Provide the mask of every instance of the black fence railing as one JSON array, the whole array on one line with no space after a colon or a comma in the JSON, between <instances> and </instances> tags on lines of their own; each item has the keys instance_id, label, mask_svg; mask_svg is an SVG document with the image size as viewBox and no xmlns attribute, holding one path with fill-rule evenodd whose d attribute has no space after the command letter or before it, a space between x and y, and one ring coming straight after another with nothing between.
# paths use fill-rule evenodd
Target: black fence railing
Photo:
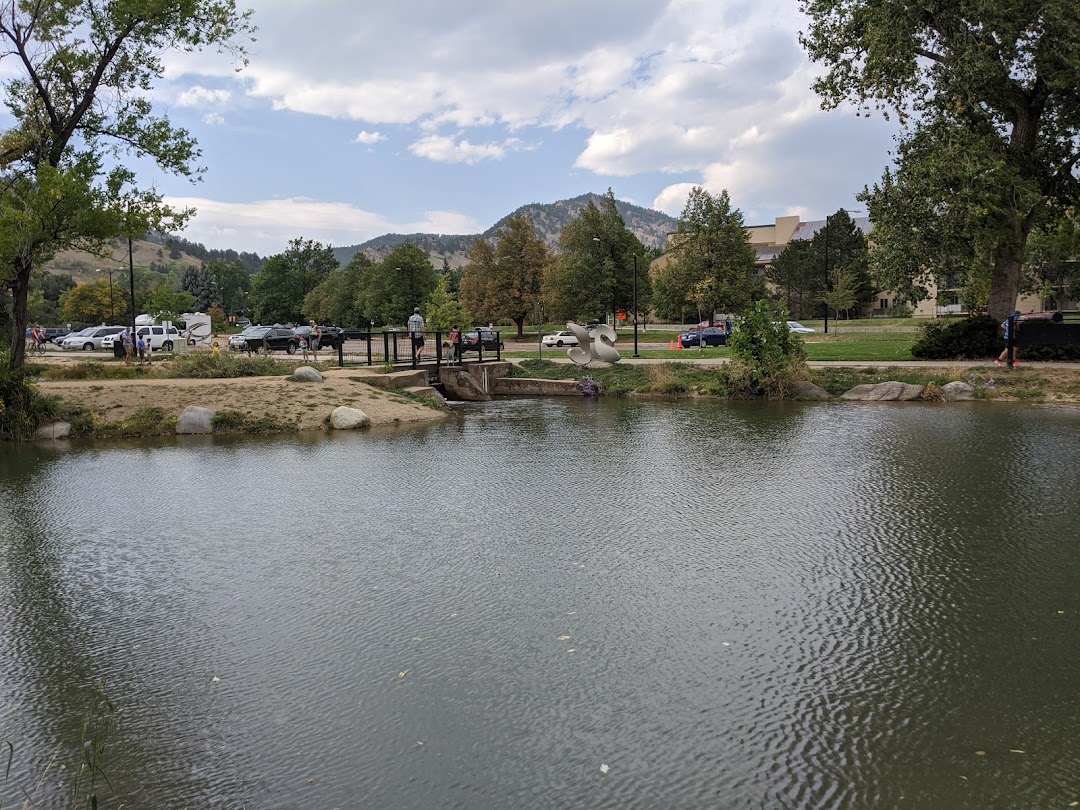
<instances>
[{"instance_id":1,"label":"black fence railing","mask_svg":"<svg viewBox=\"0 0 1080 810\"><path fill-rule=\"evenodd\" d=\"M377 332L344 329L334 336L332 347L324 344L319 350L336 349L339 366L352 365L381 366L438 367L464 362L489 362L501 359L502 341L499 332L489 331L472 338L470 333L464 333L456 344L451 344L448 333L437 331L425 333L419 346L410 332L390 330Z\"/></svg>"}]
</instances>

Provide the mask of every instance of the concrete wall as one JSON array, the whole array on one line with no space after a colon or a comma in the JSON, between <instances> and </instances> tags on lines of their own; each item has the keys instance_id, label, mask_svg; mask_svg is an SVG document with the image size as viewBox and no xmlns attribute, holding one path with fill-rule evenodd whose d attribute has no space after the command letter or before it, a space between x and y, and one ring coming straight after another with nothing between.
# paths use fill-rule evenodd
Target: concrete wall
<instances>
[{"instance_id":1,"label":"concrete wall","mask_svg":"<svg viewBox=\"0 0 1080 810\"><path fill-rule=\"evenodd\" d=\"M546 396L582 396L580 384L577 380L555 380L524 378L513 378L506 377L495 380L495 394L525 396L531 395Z\"/></svg>"}]
</instances>

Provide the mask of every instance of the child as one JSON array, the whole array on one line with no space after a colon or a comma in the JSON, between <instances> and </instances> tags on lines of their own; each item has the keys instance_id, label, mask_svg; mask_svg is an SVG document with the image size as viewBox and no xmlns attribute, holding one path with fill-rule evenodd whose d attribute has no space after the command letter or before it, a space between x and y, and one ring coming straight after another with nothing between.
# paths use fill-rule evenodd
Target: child
<instances>
[{"instance_id":1,"label":"child","mask_svg":"<svg viewBox=\"0 0 1080 810\"><path fill-rule=\"evenodd\" d=\"M214 341L212 344L212 356L217 358L220 354L220 345L218 341Z\"/></svg>"},{"instance_id":2,"label":"child","mask_svg":"<svg viewBox=\"0 0 1080 810\"><path fill-rule=\"evenodd\" d=\"M308 362L309 352L309 340L307 336L301 335L299 338L300 346L302 353L304 362Z\"/></svg>"},{"instance_id":3,"label":"child","mask_svg":"<svg viewBox=\"0 0 1080 810\"><path fill-rule=\"evenodd\" d=\"M140 365L144 363L145 359L145 341L144 336L140 335L139 334L137 342L137 349L139 360Z\"/></svg>"},{"instance_id":4,"label":"child","mask_svg":"<svg viewBox=\"0 0 1080 810\"><path fill-rule=\"evenodd\" d=\"M145 340L145 356L147 365L152 365L152 339L151 335L146 335Z\"/></svg>"}]
</instances>

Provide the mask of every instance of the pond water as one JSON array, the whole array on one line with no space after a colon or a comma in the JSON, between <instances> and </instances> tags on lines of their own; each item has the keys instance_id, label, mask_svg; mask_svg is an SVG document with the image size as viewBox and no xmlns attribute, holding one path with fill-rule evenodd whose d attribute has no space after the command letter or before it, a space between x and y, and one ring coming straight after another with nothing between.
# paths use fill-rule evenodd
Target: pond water
<instances>
[{"instance_id":1,"label":"pond water","mask_svg":"<svg viewBox=\"0 0 1080 810\"><path fill-rule=\"evenodd\" d=\"M58 806L85 737L108 741L99 761L117 795L102 806L140 808L547 807L1065 807L1080 799L1080 408L990 405L754 405L522 399L462 407L443 423L398 432L78 445L64 452L45 445L0 449L0 778L0 806ZM84 734L84 719L103 691L118 711L101 713Z\"/></svg>"}]
</instances>

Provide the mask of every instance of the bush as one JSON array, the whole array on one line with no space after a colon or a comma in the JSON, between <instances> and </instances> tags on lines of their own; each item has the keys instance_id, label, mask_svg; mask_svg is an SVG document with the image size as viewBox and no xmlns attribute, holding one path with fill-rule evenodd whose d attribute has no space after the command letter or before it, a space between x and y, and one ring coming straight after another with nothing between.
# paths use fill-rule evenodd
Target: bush
<instances>
[{"instance_id":1,"label":"bush","mask_svg":"<svg viewBox=\"0 0 1080 810\"><path fill-rule=\"evenodd\" d=\"M0 440L11 441L31 438L40 425L50 419L55 418L58 412L58 400L41 394L37 387L24 371L10 371L5 357L0 354L0 418Z\"/></svg>"},{"instance_id":2,"label":"bush","mask_svg":"<svg viewBox=\"0 0 1080 810\"><path fill-rule=\"evenodd\" d=\"M793 384L806 377L805 354L801 340L790 332L786 325L787 311L775 311L767 301L761 300L743 316L729 341L733 358L730 371L730 385L734 395L778 399L786 397Z\"/></svg>"},{"instance_id":3,"label":"bush","mask_svg":"<svg viewBox=\"0 0 1080 810\"><path fill-rule=\"evenodd\" d=\"M886 316L890 318L911 318L914 313L913 307L908 303L896 302L886 310Z\"/></svg>"},{"instance_id":4,"label":"bush","mask_svg":"<svg viewBox=\"0 0 1080 810\"><path fill-rule=\"evenodd\" d=\"M200 352L176 357L170 362L167 376L175 378L228 378L262 376L282 376L292 373L294 366L279 362L270 357L261 355L250 356L244 355L238 356L223 353L217 356L207 352Z\"/></svg>"},{"instance_id":5,"label":"bush","mask_svg":"<svg viewBox=\"0 0 1080 810\"><path fill-rule=\"evenodd\" d=\"M911 349L912 356L921 359L979 359L996 356L1005 348L1004 339L999 334L997 322L985 314L980 316L945 322L940 320L930 321L923 325L922 334Z\"/></svg>"}]
</instances>

